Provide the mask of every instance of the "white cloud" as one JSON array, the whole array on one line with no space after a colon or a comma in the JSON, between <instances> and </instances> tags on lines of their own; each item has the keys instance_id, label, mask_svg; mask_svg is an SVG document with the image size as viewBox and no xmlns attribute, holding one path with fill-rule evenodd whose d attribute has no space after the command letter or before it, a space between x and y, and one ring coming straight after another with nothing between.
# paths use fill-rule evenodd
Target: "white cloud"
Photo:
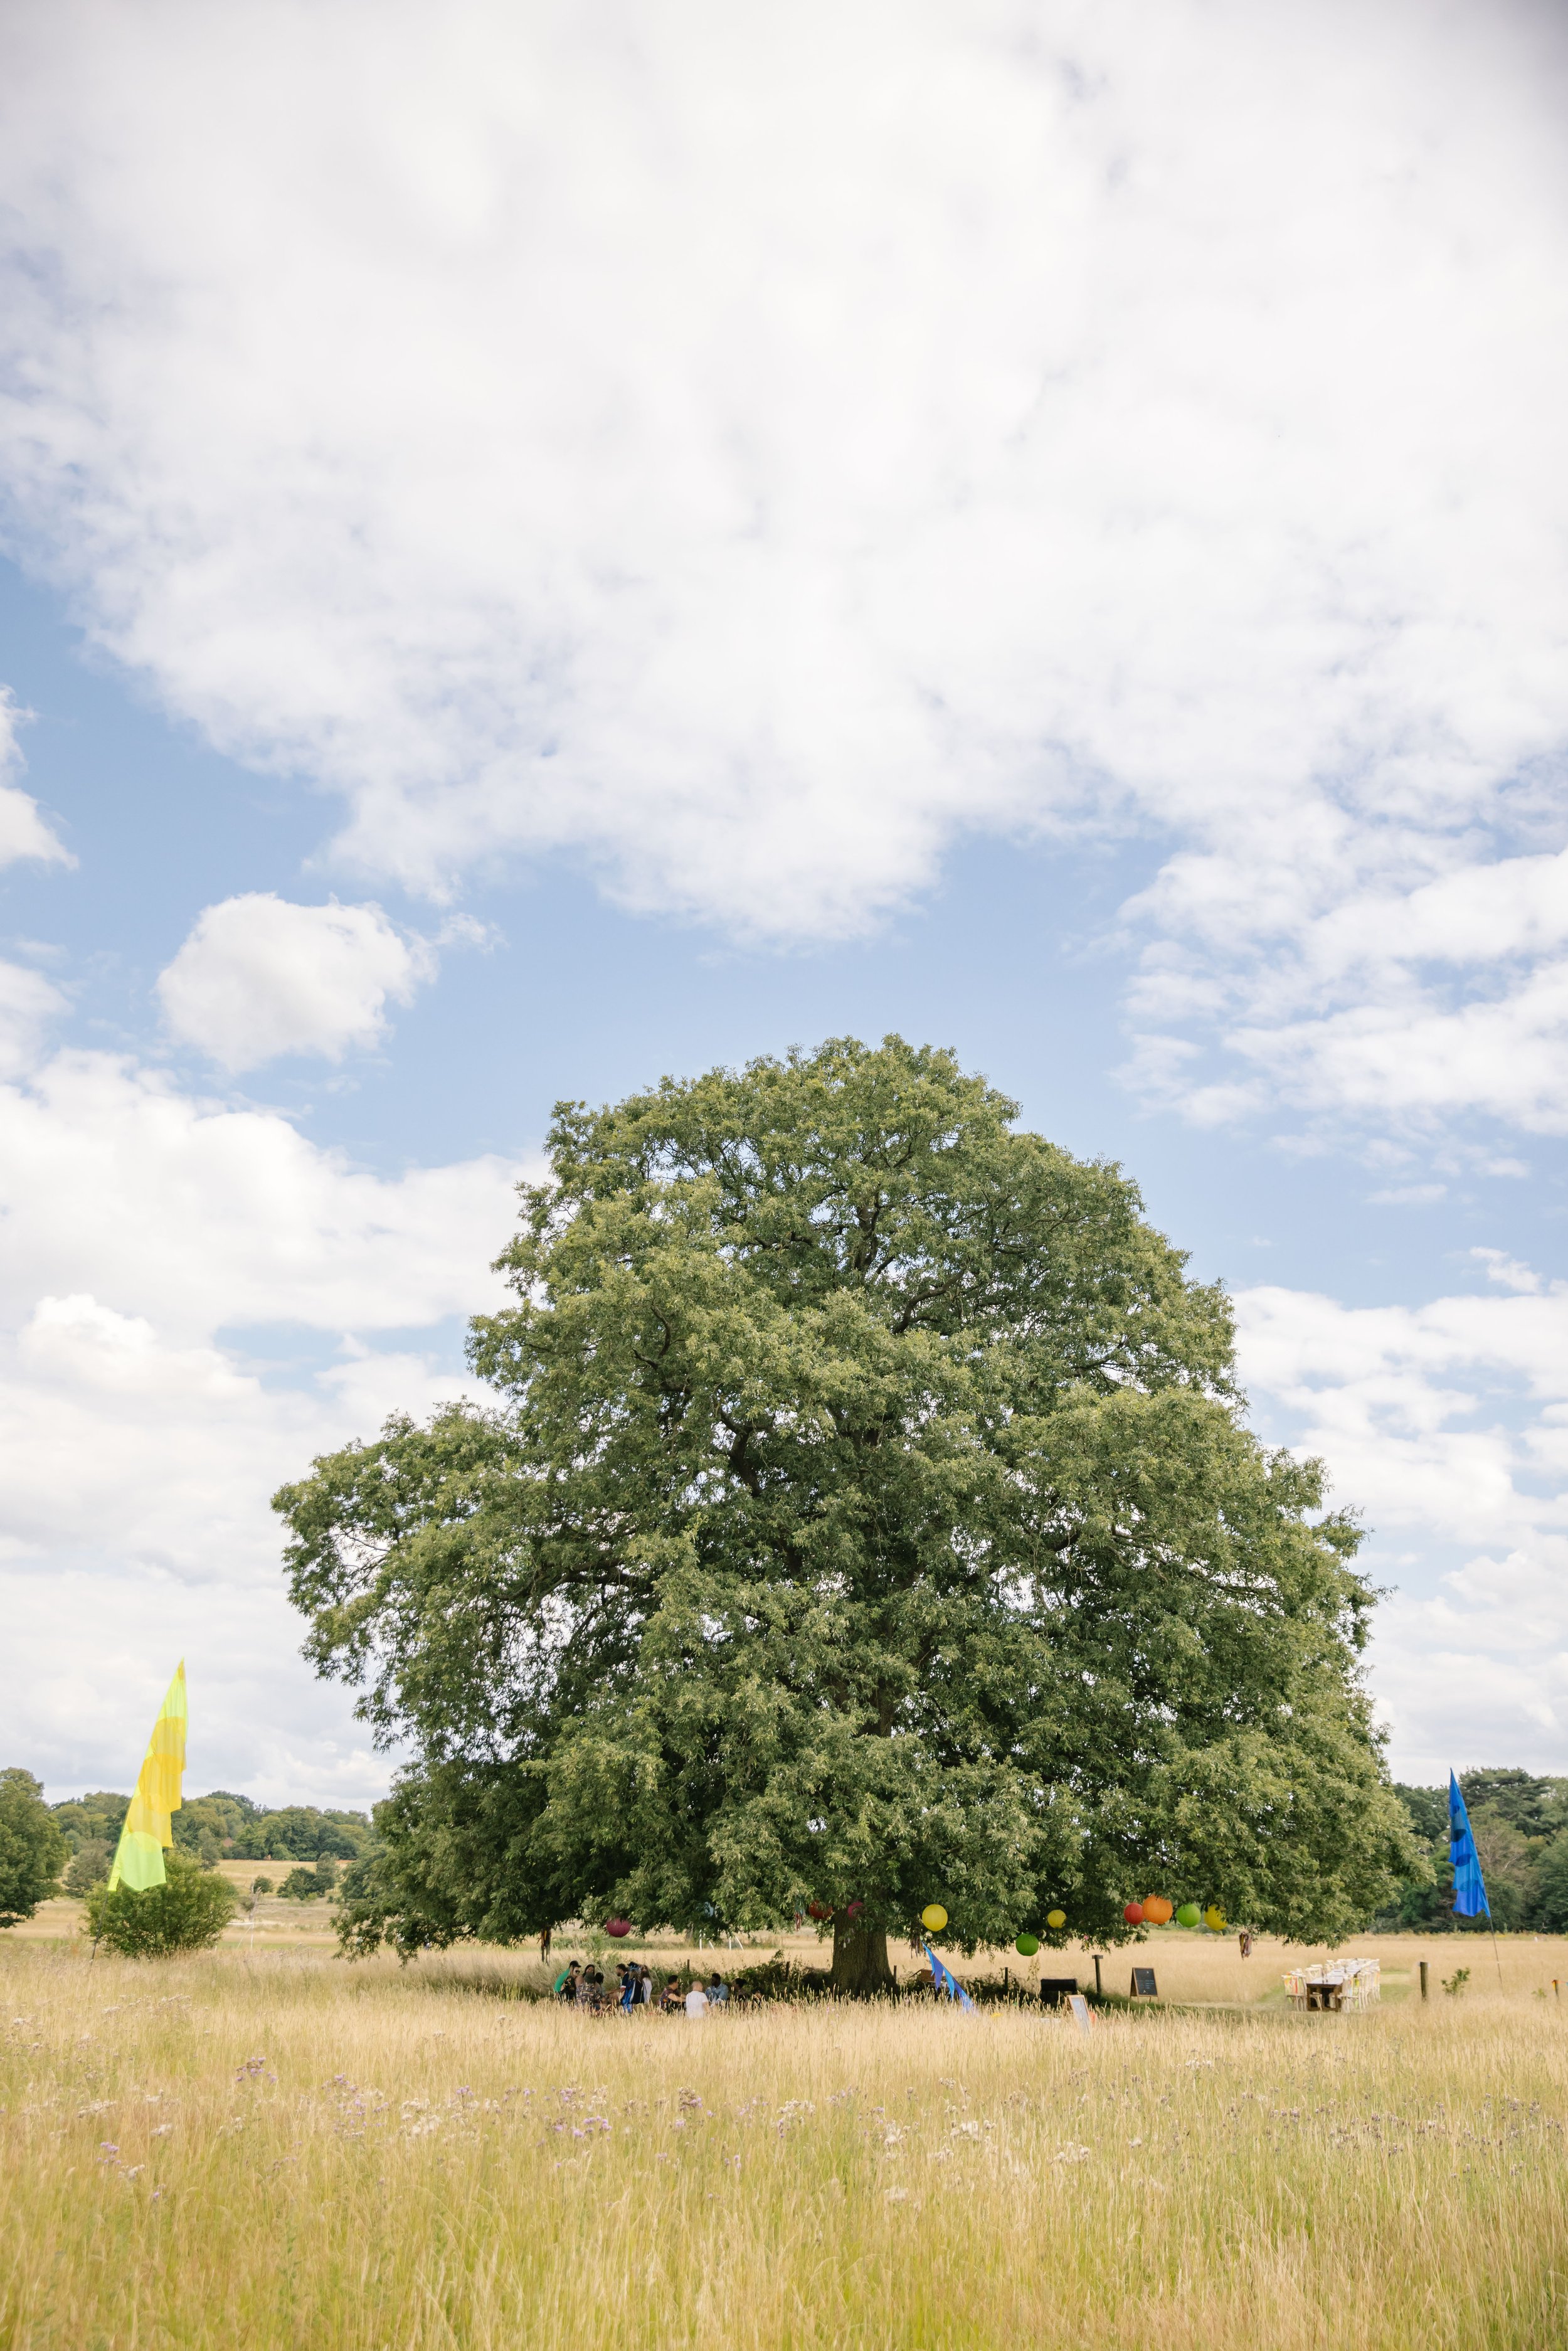
<instances>
[{"instance_id":1,"label":"white cloud","mask_svg":"<svg viewBox=\"0 0 1568 2351\"><path fill-rule=\"evenodd\" d=\"M1377 1119L1406 1114L1421 1121L1467 1110L1484 1112L1528 1132L1568 1132L1568 960L1545 961L1506 993L1450 1007L1406 980L1382 1001L1364 1003L1310 1021L1237 1028L1228 1040L1237 1051L1281 1078L1292 1098L1317 1108L1337 1108Z\"/></svg>"},{"instance_id":2,"label":"white cloud","mask_svg":"<svg viewBox=\"0 0 1568 2351\"><path fill-rule=\"evenodd\" d=\"M25 967L0 960L0 1079L19 1076L36 1065L50 1024L69 1008L65 995L39 974Z\"/></svg>"},{"instance_id":3,"label":"white cloud","mask_svg":"<svg viewBox=\"0 0 1568 2351\"><path fill-rule=\"evenodd\" d=\"M1514 1294L1445 1298L1421 1307L1348 1308L1328 1298L1265 1286L1238 1297L1240 1363L1261 1428L1328 1462L1336 1502L1358 1507L1374 1534L1367 1559L1376 1580L1397 1587L1379 1613L1372 1656L1374 1688L1393 1731L1395 1764L1409 1777L1437 1778L1449 1763L1517 1761L1562 1771L1568 1755L1568 1283L1547 1283L1500 1251L1474 1252Z\"/></svg>"},{"instance_id":4,"label":"white cloud","mask_svg":"<svg viewBox=\"0 0 1568 2351\"><path fill-rule=\"evenodd\" d=\"M21 765L16 731L21 716L10 689L0 685L0 867L27 859L69 865L76 862L41 816L37 801L16 786L4 780L6 772Z\"/></svg>"},{"instance_id":5,"label":"white cloud","mask_svg":"<svg viewBox=\"0 0 1568 2351\"><path fill-rule=\"evenodd\" d=\"M15 786L0 785L0 866L29 859L67 863L74 862L41 817L36 800Z\"/></svg>"},{"instance_id":6,"label":"white cloud","mask_svg":"<svg viewBox=\"0 0 1568 2351\"><path fill-rule=\"evenodd\" d=\"M225 1326L290 1322L329 1332L413 1328L478 1306L497 1290L485 1270L510 1232L516 1168L496 1156L410 1171L396 1180L382 1179L313 1144L277 1114L205 1102L184 1093L164 1076L105 1054L60 1053L27 1085L0 1089L0 1321L25 1322L39 1295L89 1292L120 1312L147 1318L176 1345L200 1343Z\"/></svg>"},{"instance_id":7,"label":"white cloud","mask_svg":"<svg viewBox=\"0 0 1568 2351\"><path fill-rule=\"evenodd\" d=\"M25 1702L7 1710L8 1752L43 1778L52 1800L91 1787L129 1788L172 1666L185 1655L192 1707L186 1790L193 1794L221 1784L272 1804L300 1801L364 1807L385 1792L390 1769L339 1694L321 1690L294 1656L299 1634L275 1575L240 1576L193 1591L160 1573L15 1566L0 1576L12 1632L11 1658L26 1677Z\"/></svg>"},{"instance_id":8,"label":"white cloud","mask_svg":"<svg viewBox=\"0 0 1568 2351\"><path fill-rule=\"evenodd\" d=\"M1526 1294L1539 1293L1544 1286L1540 1275L1532 1269L1501 1250L1486 1247L1475 1247L1469 1253L1483 1265L1489 1280L1510 1290Z\"/></svg>"},{"instance_id":9,"label":"white cloud","mask_svg":"<svg viewBox=\"0 0 1568 2351\"><path fill-rule=\"evenodd\" d=\"M1148 1095L1179 1106L1197 1123L1259 1111L1278 1094L1313 1112L1339 1112L1376 1123L1427 1125L1474 1110L1526 1131L1563 1133L1568 1115L1568 851L1474 862L1402 893L1383 883L1362 888L1348 868L1339 904L1301 910L1293 925L1278 911L1266 919L1273 951L1260 960L1258 934L1245 912L1227 900L1199 905L1168 891L1168 872L1142 903L1186 935L1146 949L1129 1002L1146 1029L1123 1077ZM1196 1050L1172 1029L1199 1020L1216 1029L1249 1073L1214 1081L1196 1067Z\"/></svg>"},{"instance_id":10,"label":"white cloud","mask_svg":"<svg viewBox=\"0 0 1568 2351\"><path fill-rule=\"evenodd\" d=\"M409 1351L382 1355L356 1348L316 1380L272 1388L226 1349L168 1344L152 1324L83 1295L42 1299L20 1332L0 1343L0 1440L9 1463L0 1527L10 1657L26 1668L6 1708L12 1742L51 1783L127 1784L162 1683L183 1653L193 1682L192 1787L223 1783L274 1799L363 1802L384 1788L388 1766L352 1721L349 1698L319 1687L297 1656L302 1627L285 1604L279 1563L283 1532L267 1507L270 1493L333 1444L373 1433L393 1407L421 1411L473 1385Z\"/></svg>"},{"instance_id":11,"label":"white cloud","mask_svg":"<svg viewBox=\"0 0 1568 2351\"><path fill-rule=\"evenodd\" d=\"M346 1049L375 1044L385 1032L387 1000L407 1004L419 983L434 975L434 956L423 942L406 940L375 905L298 905L267 893L247 893L206 908L156 985L170 1030L230 1071L246 1070L285 1053L316 1053L340 1060Z\"/></svg>"},{"instance_id":12,"label":"white cloud","mask_svg":"<svg viewBox=\"0 0 1568 2351\"><path fill-rule=\"evenodd\" d=\"M958 829L1155 829L1172 853L1138 915L1175 947L1150 978L1159 1014L1241 1031L1244 1081L1175 1071L1209 1119L1240 1116L1279 1086L1322 1103L1421 1114L1470 1104L1539 1121L1561 1061L1556 994L1474 1018L1390 977L1390 955L1549 956L1563 935L1557 836L1547 761L1568 736L1562 414L1568 402L1562 20L1521 5L1260 8L1238 0L928 0L912 8L510 7L287 0L258 16L183 1L27 0L12 11L2 171L25 246L6 283L15 387L0 416L23 549L71 585L94 632L240 756L300 766L347 797L345 854L433 890L498 851L575 850L626 900L788 935L856 929L925 880ZM1401 945L1364 964L1359 921L1391 907ZM1527 1064L1517 1083L1496 1077L1499 1035Z\"/></svg>"},{"instance_id":13,"label":"white cloud","mask_svg":"<svg viewBox=\"0 0 1568 2351\"><path fill-rule=\"evenodd\" d=\"M270 1493L320 1450L375 1430L393 1407L419 1411L465 1388L445 1323L499 1298L488 1264L512 1228L517 1167L494 1157L382 1179L313 1145L278 1115L192 1099L163 1076L102 1054L59 1054L27 1083L0 1089L0 1447L9 1466L0 1498L0 1583L12 1673L6 1720L14 1753L57 1781L124 1784L145 1740L148 1703L183 1650L201 1694L193 1724L192 1784L245 1785L260 1794L359 1801L385 1782L342 1694L319 1687L296 1655L301 1628L285 1606Z\"/></svg>"}]
</instances>

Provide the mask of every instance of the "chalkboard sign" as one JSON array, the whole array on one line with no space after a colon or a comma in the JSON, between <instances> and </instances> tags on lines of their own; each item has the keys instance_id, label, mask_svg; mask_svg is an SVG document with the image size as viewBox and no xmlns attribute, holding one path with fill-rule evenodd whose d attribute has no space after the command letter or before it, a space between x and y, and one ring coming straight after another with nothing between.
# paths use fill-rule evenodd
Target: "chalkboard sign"
<instances>
[{"instance_id":1,"label":"chalkboard sign","mask_svg":"<svg viewBox=\"0 0 1568 2351\"><path fill-rule=\"evenodd\" d=\"M1042 2003L1049 2006L1058 2005L1079 1991L1077 1978L1043 1977L1040 1980L1040 1996Z\"/></svg>"},{"instance_id":2,"label":"chalkboard sign","mask_svg":"<svg viewBox=\"0 0 1568 2351\"><path fill-rule=\"evenodd\" d=\"M1134 1967L1132 1973L1132 1997L1158 1997L1155 1972L1152 1968Z\"/></svg>"}]
</instances>

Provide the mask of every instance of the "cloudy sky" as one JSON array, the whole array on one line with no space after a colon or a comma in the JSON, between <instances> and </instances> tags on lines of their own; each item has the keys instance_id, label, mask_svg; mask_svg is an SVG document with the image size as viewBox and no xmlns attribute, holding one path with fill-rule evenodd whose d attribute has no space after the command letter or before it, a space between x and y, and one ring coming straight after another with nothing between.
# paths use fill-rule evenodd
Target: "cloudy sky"
<instances>
[{"instance_id":1,"label":"cloudy sky","mask_svg":"<svg viewBox=\"0 0 1568 2351\"><path fill-rule=\"evenodd\" d=\"M460 1345L552 1104L847 1031L948 1042L1070 1148L1122 1158L1163 1228L1235 1292L1255 1425L1325 1457L1386 1592L1371 1671L1402 1776L1490 1761L1568 1771L1568 18L1519 0L801 0L788 11L716 0L11 0L0 38L0 1560L8 1656L5 1754L66 1792L128 1782L175 1657L191 1672L193 1785L363 1803L386 1783L346 1698L299 1663L266 1496L321 1448L467 1387Z\"/></svg>"}]
</instances>

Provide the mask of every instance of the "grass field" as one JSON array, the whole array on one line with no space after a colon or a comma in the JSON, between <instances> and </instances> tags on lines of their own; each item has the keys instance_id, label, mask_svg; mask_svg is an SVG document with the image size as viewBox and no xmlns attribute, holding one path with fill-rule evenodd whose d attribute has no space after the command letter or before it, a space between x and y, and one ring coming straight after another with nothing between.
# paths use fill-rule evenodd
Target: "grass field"
<instances>
[{"instance_id":1,"label":"grass field","mask_svg":"<svg viewBox=\"0 0 1568 2351\"><path fill-rule=\"evenodd\" d=\"M1272 2005L1284 1955L1167 1936L1152 1952L1166 1994L1238 2005L1098 2016L1087 2039L1066 2019L1019 2011L779 2009L706 2020L591 2020L510 1999L529 1964L499 1952L350 1969L305 1941L227 1948L192 1962L136 1967L60 1940L0 1940L1 2346L120 2351L173 2346L371 2351L516 2346L1098 2346L1170 2338L1222 2347L1551 2346L1568 2337L1568 2024L1551 1978L1568 1983L1568 1944L1505 1940L1500 1987L1485 1942L1376 1938L1390 1997L1364 2018L1299 2017ZM1407 1990L1417 1957L1437 1962L1427 2005ZM1459 1998L1437 1989L1457 1962L1474 1971Z\"/></svg>"}]
</instances>

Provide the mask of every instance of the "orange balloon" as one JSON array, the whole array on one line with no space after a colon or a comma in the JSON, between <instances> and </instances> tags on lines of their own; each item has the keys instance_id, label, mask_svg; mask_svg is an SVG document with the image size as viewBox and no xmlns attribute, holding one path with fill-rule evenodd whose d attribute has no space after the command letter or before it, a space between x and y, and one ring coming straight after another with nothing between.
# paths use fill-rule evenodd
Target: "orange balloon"
<instances>
[{"instance_id":1,"label":"orange balloon","mask_svg":"<svg viewBox=\"0 0 1568 2351\"><path fill-rule=\"evenodd\" d=\"M1152 1925L1162 1925L1168 1922L1173 1915L1173 1906L1167 1898L1158 1896L1145 1897L1142 1907L1144 1919Z\"/></svg>"}]
</instances>

